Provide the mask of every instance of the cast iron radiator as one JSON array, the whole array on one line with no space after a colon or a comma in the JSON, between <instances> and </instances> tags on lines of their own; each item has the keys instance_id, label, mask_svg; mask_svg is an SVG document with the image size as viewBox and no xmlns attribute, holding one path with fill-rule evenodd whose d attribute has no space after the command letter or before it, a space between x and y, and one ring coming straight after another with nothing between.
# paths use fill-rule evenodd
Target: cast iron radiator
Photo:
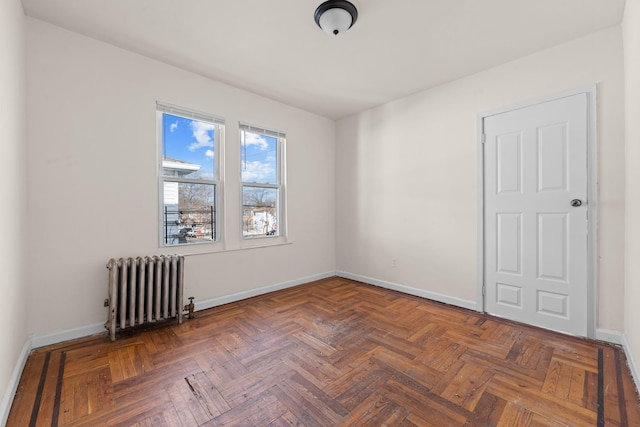
<instances>
[{"instance_id":1,"label":"cast iron radiator","mask_svg":"<svg viewBox=\"0 0 640 427\"><path fill-rule=\"evenodd\" d=\"M111 336L111 340L115 341L116 331L140 325L168 320L177 318L178 323L182 323L184 278L184 257L177 255L162 255L131 258L110 259L107 265L109 272L109 310L108 319L105 325Z\"/></svg>"}]
</instances>

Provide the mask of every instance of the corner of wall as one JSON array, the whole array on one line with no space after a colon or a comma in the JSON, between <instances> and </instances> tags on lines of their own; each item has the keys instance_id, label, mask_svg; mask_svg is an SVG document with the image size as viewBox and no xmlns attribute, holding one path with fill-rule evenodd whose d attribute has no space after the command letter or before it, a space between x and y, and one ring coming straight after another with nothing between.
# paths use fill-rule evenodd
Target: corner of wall
<instances>
[{"instance_id":1,"label":"corner of wall","mask_svg":"<svg viewBox=\"0 0 640 427\"><path fill-rule=\"evenodd\" d=\"M458 298L438 293L415 288L400 284L377 279L370 277L364 276L343 271L336 271L337 276L388 289L419 297L446 304L475 311L481 311L480 305L475 301Z\"/></svg>"},{"instance_id":2,"label":"corner of wall","mask_svg":"<svg viewBox=\"0 0 640 427\"><path fill-rule=\"evenodd\" d=\"M622 29L624 56L625 110L625 205L625 248L624 255L625 263L624 314L625 318L623 344L629 367L636 385L636 389L640 389L640 313L637 308L640 303L640 266L636 261L640 255L640 221L638 220L640 212L640 187L638 183L640 176L640 124L637 119L640 112L640 84L637 78L640 67L640 0L626 0Z\"/></svg>"},{"instance_id":3,"label":"corner of wall","mask_svg":"<svg viewBox=\"0 0 640 427\"><path fill-rule=\"evenodd\" d=\"M6 425L14 397L18 388L19 382L27 360L32 348L31 340L29 339L24 344L6 390L3 395L2 401L0 401L0 425Z\"/></svg>"},{"instance_id":4,"label":"corner of wall","mask_svg":"<svg viewBox=\"0 0 640 427\"><path fill-rule=\"evenodd\" d=\"M631 350L626 334L622 336L622 342L623 348L625 352L627 363L632 375L632 377L635 383L636 389L638 392L640 389L640 366L634 356Z\"/></svg>"},{"instance_id":5,"label":"corner of wall","mask_svg":"<svg viewBox=\"0 0 640 427\"><path fill-rule=\"evenodd\" d=\"M26 75L27 53L25 18L21 0L0 1L0 92L4 101L0 104L0 112L3 134L2 150L3 156L3 165L0 169L0 199L7 208L0 210L0 221L5 228L0 246L0 268L4 277L0 283L0 293L3 297L3 308L0 314L0 323L6 326L0 337L0 389L3 393L0 402L0 426L5 424L31 346L27 330L27 268L26 264L27 244L24 236L28 233L26 185L27 181L27 123L26 100L27 84Z\"/></svg>"}]
</instances>

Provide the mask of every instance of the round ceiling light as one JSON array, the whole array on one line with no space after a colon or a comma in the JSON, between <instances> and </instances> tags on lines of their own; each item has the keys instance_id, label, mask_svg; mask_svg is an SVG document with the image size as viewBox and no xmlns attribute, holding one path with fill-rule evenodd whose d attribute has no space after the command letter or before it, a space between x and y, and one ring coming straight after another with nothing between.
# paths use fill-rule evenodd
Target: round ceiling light
<instances>
[{"instance_id":1,"label":"round ceiling light","mask_svg":"<svg viewBox=\"0 0 640 427\"><path fill-rule=\"evenodd\" d=\"M315 21L320 28L326 32L333 35L337 35L351 28L356 21L358 16L357 8L347 0L329 0L319 5L314 14Z\"/></svg>"}]
</instances>

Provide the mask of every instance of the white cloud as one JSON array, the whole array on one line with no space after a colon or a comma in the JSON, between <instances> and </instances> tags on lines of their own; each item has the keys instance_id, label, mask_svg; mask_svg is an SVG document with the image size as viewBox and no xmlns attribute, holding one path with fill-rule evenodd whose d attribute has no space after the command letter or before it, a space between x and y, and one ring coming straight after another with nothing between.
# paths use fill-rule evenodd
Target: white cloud
<instances>
[{"instance_id":1,"label":"white cloud","mask_svg":"<svg viewBox=\"0 0 640 427\"><path fill-rule=\"evenodd\" d=\"M174 133L173 132L178 128L178 123L177 121L173 123L170 126L170 132Z\"/></svg>"},{"instance_id":2,"label":"white cloud","mask_svg":"<svg viewBox=\"0 0 640 427\"><path fill-rule=\"evenodd\" d=\"M269 146L267 140L261 135L256 134L248 132L244 132L245 138L245 144L248 146L255 145L261 150L266 150Z\"/></svg>"},{"instance_id":3,"label":"white cloud","mask_svg":"<svg viewBox=\"0 0 640 427\"><path fill-rule=\"evenodd\" d=\"M190 144L188 148L190 151L194 151L197 149L205 147L213 147L214 145L213 140L210 134L214 129L214 125L210 123L202 122L194 120L190 122L190 126L193 132L193 136L196 140L196 142Z\"/></svg>"},{"instance_id":4,"label":"white cloud","mask_svg":"<svg viewBox=\"0 0 640 427\"><path fill-rule=\"evenodd\" d=\"M242 180L246 182L273 182L275 179L275 171L272 165L263 163L259 161L255 161L251 162L247 162L244 166L242 173Z\"/></svg>"},{"instance_id":5,"label":"white cloud","mask_svg":"<svg viewBox=\"0 0 640 427\"><path fill-rule=\"evenodd\" d=\"M214 157L214 151L209 149L209 150L206 151L205 154L206 157L211 158L213 159Z\"/></svg>"}]
</instances>

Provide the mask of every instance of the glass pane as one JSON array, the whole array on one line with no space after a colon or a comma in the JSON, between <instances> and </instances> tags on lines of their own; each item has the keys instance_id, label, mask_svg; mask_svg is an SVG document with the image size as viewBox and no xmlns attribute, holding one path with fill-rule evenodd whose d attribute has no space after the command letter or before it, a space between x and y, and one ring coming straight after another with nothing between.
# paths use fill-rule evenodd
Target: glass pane
<instances>
[{"instance_id":1,"label":"glass pane","mask_svg":"<svg viewBox=\"0 0 640 427\"><path fill-rule=\"evenodd\" d=\"M210 242L215 240L216 231L215 198L215 185L169 182L164 182L164 205L163 209L164 241L165 245L174 245Z\"/></svg>"},{"instance_id":2,"label":"glass pane","mask_svg":"<svg viewBox=\"0 0 640 427\"><path fill-rule=\"evenodd\" d=\"M277 184L277 138L261 134L254 133L242 130L241 133L241 157L242 181L247 182L273 184Z\"/></svg>"},{"instance_id":3,"label":"glass pane","mask_svg":"<svg viewBox=\"0 0 640 427\"><path fill-rule=\"evenodd\" d=\"M162 112L163 164L163 176L210 180L214 180L215 136L215 124L176 116Z\"/></svg>"},{"instance_id":4,"label":"glass pane","mask_svg":"<svg viewBox=\"0 0 640 427\"><path fill-rule=\"evenodd\" d=\"M278 216L277 211L278 202L277 197L278 193L277 189L243 186L243 237L270 236L279 236L279 231L277 221Z\"/></svg>"}]
</instances>

